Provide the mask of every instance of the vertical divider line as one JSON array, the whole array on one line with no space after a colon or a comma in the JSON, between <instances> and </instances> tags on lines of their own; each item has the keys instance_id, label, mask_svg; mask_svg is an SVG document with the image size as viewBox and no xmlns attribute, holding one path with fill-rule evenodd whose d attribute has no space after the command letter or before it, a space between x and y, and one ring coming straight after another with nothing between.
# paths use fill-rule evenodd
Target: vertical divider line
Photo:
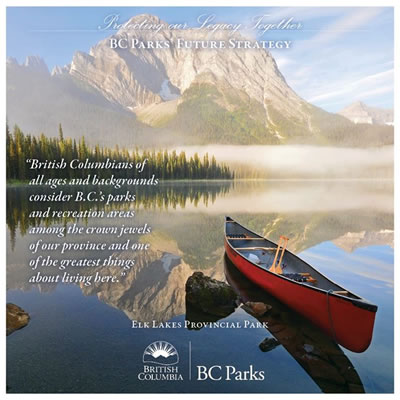
<instances>
[{"instance_id":1,"label":"vertical divider line","mask_svg":"<svg viewBox=\"0 0 400 400\"><path fill-rule=\"evenodd\" d=\"M189 380L191 380L191 341L189 341Z\"/></svg>"}]
</instances>

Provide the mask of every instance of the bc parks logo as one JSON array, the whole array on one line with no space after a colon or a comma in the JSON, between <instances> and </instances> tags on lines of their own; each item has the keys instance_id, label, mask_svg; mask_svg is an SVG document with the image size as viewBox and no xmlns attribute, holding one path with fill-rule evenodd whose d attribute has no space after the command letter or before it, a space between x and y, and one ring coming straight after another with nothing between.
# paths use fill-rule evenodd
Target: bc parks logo
<instances>
[{"instance_id":1,"label":"bc parks logo","mask_svg":"<svg viewBox=\"0 0 400 400\"><path fill-rule=\"evenodd\" d=\"M264 371L259 371L254 369L253 365L249 365L249 368L246 370L238 370L235 366L229 365L222 366L220 365L214 365L210 367L204 366L197 366L197 380L200 381L210 380L215 381L219 381L223 380L228 381L263 381L265 377Z\"/></svg>"},{"instance_id":2,"label":"bc parks logo","mask_svg":"<svg viewBox=\"0 0 400 400\"><path fill-rule=\"evenodd\" d=\"M175 364L179 364L179 355L175 347L171 343L164 341L156 341L147 346L143 354L143 370L138 375L138 380L153 381L161 380L166 381L180 381L184 379L179 372L179 367Z\"/></svg>"},{"instance_id":3,"label":"bc parks logo","mask_svg":"<svg viewBox=\"0 0 400 400\"><path fill-rule=\"evenodd\" d=\"M148 345L143 353L142 359L143 365L142 370L138 375L138 379L142 381L182 381L183 377L179 370L178 362L180 361L177 349L170 343L165 341L157 341ZM264 371L258 371L251 365L245 370L240 370L231 365L214 365L210 366L196 365L197 376L194 378L198 381L261 381L265 379ZM189 361L188 375L190 381L192 376L191 372L192 368L191 361ZM189 348L189 360L191 360L191 345Z\"/></svg>"}]
</instances>

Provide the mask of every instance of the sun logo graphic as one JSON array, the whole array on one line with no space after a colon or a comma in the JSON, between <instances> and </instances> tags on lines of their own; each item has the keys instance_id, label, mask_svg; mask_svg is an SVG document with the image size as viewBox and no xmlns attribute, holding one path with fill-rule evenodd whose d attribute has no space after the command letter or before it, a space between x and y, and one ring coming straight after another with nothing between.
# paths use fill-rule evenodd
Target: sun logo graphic
<instances>
[{"instance_id":1,"label":"sun logo graphic","mask_svg":"<svg viewBox=\"0 0 400 400\"><path fill-rule=\"evenodd\" d=\"M151 363L161 365L176 365L179 361L179 357L178 353L176 349L173 345L168 342L164 341L156 341L147 346L143 354L143 363Z\"/></svg>"}]
</instances>

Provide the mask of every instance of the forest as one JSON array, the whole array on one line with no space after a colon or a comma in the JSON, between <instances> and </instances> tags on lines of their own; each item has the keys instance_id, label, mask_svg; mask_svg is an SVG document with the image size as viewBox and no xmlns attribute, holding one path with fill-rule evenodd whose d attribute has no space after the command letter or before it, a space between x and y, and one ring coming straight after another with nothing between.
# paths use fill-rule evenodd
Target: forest
<instances>
[{"instance_id":1,"label":"forest","mask_svg":"<svg viewBox=\"0 0 400 400\"><path fill-rule=\"evenodd\" d=\"M146 168L141 173L136 169L103 170L97 173L106 178L112 175L117 178L150 178L153 174L158 178L163 180L174 179L234 179L234 174L226 164L218 164L214 156L210 157L207 152L202 158L196 153L188 158L183 150L179 154L174 150L145 150L141 151L137 148L130 150L124 147L120 148L117 143L113 149L97 145L93 147L87 144L84 135L78 140L64 137L61 123L59 127L58 137L48 137L42 134L38 137L23 133L16 124L11 132L7 123L6 128L6 165L7 181L27 181L37 176L38 172L30 167L26 160L31 159L36 159L42 162L64 159L67 164L76 159L97 162L104 162L108 159L117 162L135 164L147 159ZM50 169L45 172L47 177L68 178L66 179L85 177L91 170L65 168L60 170Z\"/></svg>"}]
</instances>

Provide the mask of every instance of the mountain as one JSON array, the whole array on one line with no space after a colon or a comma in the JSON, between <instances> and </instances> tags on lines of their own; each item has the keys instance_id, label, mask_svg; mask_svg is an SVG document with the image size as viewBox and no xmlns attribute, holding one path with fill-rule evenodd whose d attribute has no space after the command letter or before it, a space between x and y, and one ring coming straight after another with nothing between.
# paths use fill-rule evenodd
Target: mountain
<instances>
[{"instance_id":1,"label":"mountain","mask_svg":"<svg viewBox=\"0 0 400 400\"><path fill-rule=\"evenodd\" d=\"M84 135L89 138L89 142L115 146L115 138L109 133L118 127L118 134L120 142L127 145L135 143L135 135L144 135L146 131L144 125L140 123L132 113L115 103L111 103L94 88L66 73L60 74L56 73L50 74L44 63L39 61L33 65L28 60L20 66L14 59L7 59L7 117L10 127L17 123L26 133L38 134L44 133L48 136L57 136L57 126L60 122L66 135L76 139Z\"/></svg>"},{"instance_id":2,"label":"mountain","mask_svg":"<svg viewBox=\"0 0 400 400\"><path fill-rule=\"evenodd\" d=\"M89 142L104 144L116 141L111 133L117 133L120 145L143 145L232 144L284 144L288 143L353 146L373 146L393 143L393 128L388 126L360 126L339 115L329 113L306 102L290 88L268 50L231 48L219 49L204 48L212 41L216 43L245 40L241 35L220 31L213 33L198 29L176 30L136 30L129 27L145 23L150 27L165 24L157 17L144 14L133 17L117 32L93 46L88 54L80 51L75 53L70 64L63 67L56 66L50 74L38 57L29 57L23 66L10 59L7 65L7 115L10 125L17 122L24 131L35 133L44 132L48 135L56 135L58 123L62 122L65 135L75 137L85 134ZM112 48L110 44L118 42L129 44L128 48Z\"/></svg>"},{"instance_id":3,"label":"mountain","mask_svg":"<svg viewBox=\"0 0 400 400\"><path fill-rule=\"evenodd\" d=\"M394 117L393 110L371 107L360 101L358 101L346 107L342 110L337 113L356 123L374 124L387 125L393 125Z\"/></svg>"}]
</instances>

